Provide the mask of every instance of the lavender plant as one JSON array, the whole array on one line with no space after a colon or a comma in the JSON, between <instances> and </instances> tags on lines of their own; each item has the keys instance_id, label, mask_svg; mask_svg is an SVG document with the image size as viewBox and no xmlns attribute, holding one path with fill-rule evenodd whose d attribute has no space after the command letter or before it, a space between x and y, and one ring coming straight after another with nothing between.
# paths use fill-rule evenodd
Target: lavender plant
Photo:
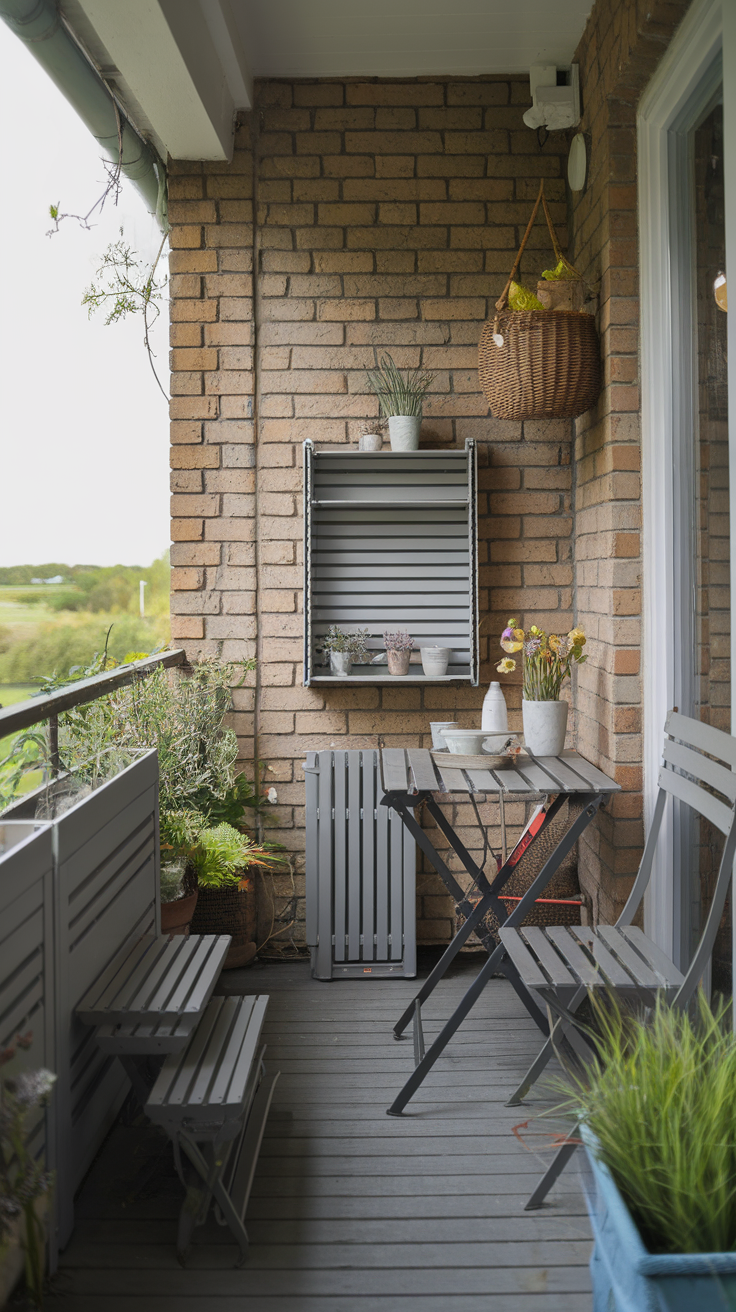
<instances>
[{"instance_id":1,"label":"lavender plant","mask_svg":"<svg viewBox=\"0 0 736 1312\"><path fill-rule=\"evenodd\" d=\"M411 651L414 647L414 640L406 631L400 630L395 631L385 631L383 635L385 650L400 651Z\"/></svg>"}]
</instances>

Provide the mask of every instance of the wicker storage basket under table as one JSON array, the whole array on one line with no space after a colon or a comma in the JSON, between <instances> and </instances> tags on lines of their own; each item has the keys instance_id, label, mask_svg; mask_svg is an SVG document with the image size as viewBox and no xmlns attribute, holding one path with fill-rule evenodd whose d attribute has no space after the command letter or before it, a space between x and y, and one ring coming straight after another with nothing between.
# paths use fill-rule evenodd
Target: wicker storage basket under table
<instances>
[{"instance_id":1,"label":"wicker storage basket under table","mask_svg":"<svg viewBox=\"0 0 736 1312\"><path fill-rule=\"evenodd\" d=\"M557 418L575 418L590 409L597 401L601 388L600 346L594 316L583 311L545 309L515 312L509 308L509 291L518 271L522 255L541 202L543 206L556 259L566 267L568 278L579 280L580 276L562 254L544 195L542 181L534 208L505 288L495 307L495 317L485 324L479 346L478 373L492 416L506 420Z\"/></svg>"},{"instance_id":2,"label":"wicker storage basket under table","mask_svg":"<svg viewBox=\"0 0 736 1312\"><path fill-rule=\"evenodd\" d=\"M228 934L233 938L222 969L232 969L247 965L256 956L256 911L254 881L252 877L248 877L248 886L241 891L237 888L215 889L200 888L195 911L191 924L191 932L195 934Z\"/></svg>"}]
</instances>

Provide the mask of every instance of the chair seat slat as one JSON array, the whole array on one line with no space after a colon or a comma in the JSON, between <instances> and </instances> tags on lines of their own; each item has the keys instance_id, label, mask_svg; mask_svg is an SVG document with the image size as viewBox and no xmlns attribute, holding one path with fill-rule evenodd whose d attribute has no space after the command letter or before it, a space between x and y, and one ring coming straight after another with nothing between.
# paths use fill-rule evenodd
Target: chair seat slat
<instances>
[{"instance_id":1,"label":"chair seat slat","mask_svg":"<svg viewBox=\"0 0 736 1312\"><path fill-rule=\"evenodd\" d=\"M504 948L517 970L524 984L529 988L549 988L549 982L541 970L537 961L521 938L517 929L506 929L502 926L499 930L499 935Z\"/></svg>"},{"instance_id":2,"label":"chair seat slat","mask_svg":"<svg viewBox=\"0 0 736 1312\"><path fill-rule=\"evenodd\" d=\"M568 932L565 926L549 926L544 928L548 938L553 942L579 982L588 987L598 987L602 982L601 974L589 960L580 946Z\"/></svg>"},{"instance_id":3,"label":"chair seat slat","mask_svg":"<svg viewBox=\"0 0 736 1312\"><path fill-rule=\"evenodd\" d=\"M593 957L606 981L615 988L629 989L633 987L638 987L637 983L610 951L605 942L598 936L597 931L589 927L570 926L570 931L573 936Z\"/></svg>"},{"instance_id":4,"label":"chair seat slat","mask_svg":"<svg viewBox=\"0 0 736 1312\"><path fill-rule=\"evenodd\" d=\"M576 981L550 941L546 937L542 928L537 926L523 926L520 932L536 955L544 971L553 984L565 987L574 986Z\"/></svg>"},{"instance_id":5,"label":"chair seat slat","mask_svg":"<svg viewBox=\"0 0 736 1312\"><path fill-rule=\"evenodd\" d=\"M621 932L660 977L663 985L670 987L676 987L684 983L684 976L662 950L637 926L621 926Z\"/></svg>"},{"instance_id":6,"label":"chair seat slat","mask_svg":"<svg viewBox=\"0 0 736 1312\"><path fill-rule=\"evenodd\" d=\"M658 989L663 982L661 977L646 963L642 959L627 940L620 929L612 926L598 925L597 930L598 936L604 941L609 948L624 964L627 970L639 985L645 988Z\"/></svg>"}]
</instances>

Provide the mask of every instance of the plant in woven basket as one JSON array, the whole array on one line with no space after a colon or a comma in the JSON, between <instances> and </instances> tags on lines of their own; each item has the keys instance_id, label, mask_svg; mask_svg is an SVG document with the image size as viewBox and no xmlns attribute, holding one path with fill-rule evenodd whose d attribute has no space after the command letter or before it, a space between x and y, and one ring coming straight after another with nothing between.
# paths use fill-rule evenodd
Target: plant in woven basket
<instances>
[{"instance_id":1,"label":"plant in woven basket","mask_svg":"<svg viewBox=\"0 0 736 1312\"><path fill-rule=\"evenodd\" d=\"M436 375L420 368L408 369L403 373L396 365L391 355L387 354L380 358L378 369L367 371L368 385L378 398L381 415L387 418L398 416L410 416L421 417L423 408L424 397Z\"/></svg>"},{"instance_id":2,"label":"plant in woven basket","mask_svg":"<svg viewBox=\"0 0 736 1312\"><path fill-rule=\"evenodd\" d=\"M582 629L576 627L565 635L548 634L534 624L526 631L518 627L515 619L510 619L507 627L503 632L500 644L503 650L508 653L522 652L523 664L523 698L528 701L558 701L563 683L570 675L573 664L582 664L587 658L582 651L587 639ZM516 669L516 662L510 655L498 662L496 668L499 673L506 674Z\"/></svg>"}]
</instances>

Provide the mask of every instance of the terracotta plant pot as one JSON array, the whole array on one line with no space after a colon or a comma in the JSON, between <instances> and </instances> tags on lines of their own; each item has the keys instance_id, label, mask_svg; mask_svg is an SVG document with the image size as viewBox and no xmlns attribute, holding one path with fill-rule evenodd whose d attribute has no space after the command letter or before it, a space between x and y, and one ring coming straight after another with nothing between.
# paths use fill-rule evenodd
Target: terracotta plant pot
<instances>
[{"instance_id":1,"label":"terracotta plant pot","mask_svg":"<svg viewBox=\"0 0 736 1312\"><path fill-rule=\"evenodd\" d=\"M242 890L235 888L216 889L200 888L198 900L191 926L193 933L206 934L230 934L232 942L222 969L234 969L248 964L256 956L256 906L254 877L244 873L242 877L246 885Z\"/></svg>"},{"instance_id":2,"label":"terracotta plant pot","mask_svg":"<svg viewBox=\"0 0 736 1312\"><path fill-rule=\"evenodd\" d=\"M170 902L161 902L161 933L172 936L181 935L188 936L190 931L190 925L196 906L198 898L198 889L192 893Z\"/></svg>"},{"instance_id":3,"label":"terracotta plant pot","mask_svg":"<svg viewBox=\"0 0 736 1312\"><path fill-rule=\"evenodd\" d=\"M391 649L387 649L387 656L388 670L391 675L404 676L408 674L411 654L410 650L402 651Z\"/></svg>"}]
</instances>

